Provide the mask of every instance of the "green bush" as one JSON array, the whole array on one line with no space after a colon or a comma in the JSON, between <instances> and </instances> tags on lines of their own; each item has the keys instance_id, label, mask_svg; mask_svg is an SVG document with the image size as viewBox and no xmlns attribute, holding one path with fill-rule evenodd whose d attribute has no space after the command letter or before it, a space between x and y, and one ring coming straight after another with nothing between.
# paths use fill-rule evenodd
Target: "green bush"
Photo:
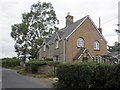
<instances>
[{"instance_id":1,"label":"green bush","mask_svg":"<svg viewBox=\"0 0 120 90\"><path fill-rule=\"evenodd\" d=\"M92 71L92 70L89 65L88 67L86 64L82 65L84 64L77 65L71 64L67 64L63 65L59 65L57 71L57 75L59 79L59 85L61 88L60 84L61 84L63 88L67 88L69 85L69 88L79 88L77 87L82 88L88 88L91 83L91 78L93 74Z\"/></svg>"},{"instance_id":2,"label":"green bush","mask_svg":"<svg viewBox=\"0 0 120 90\"><path fill-rule=\"evenodd\" d=\"M47 64L43 61L37 60L32 60L28 62L27 61L25 69L27 72L36 73L37 73L38 69L38 65L39 66Z\"/></svg>"},{"instance_id":3,"label":"green bush","mask_svg":"<svg viewBox=\"0 0 120 90\"><path fill-rule=\"evenodd\" d=\"M58 71L56 72L59 79L59 81L63 88L67 88L68 86L72 86L70 88L74 86L73 84L77 84L75 83L76 81L75 82L76 79L78 74L77 69L78 66L76 65L77 66L70 64L64 64L66 65L61 65L57 66L60 67L56 70ZM71 76L71 74L72 74L72 75Z\"/></svg>"},{"instance_id":4,"label":"green bush","mask_svg":"<svg viewBox=\"0 0 120 90\"><path fill-rule=\"evenodd\" d=\"M7 59L2 60L2 67L13 67L21 65L20 64L20 60L18 59L14 59L16 58L12 59L9 58Z\"/></svg>"},{"instance_id":5,"label":"green bush","mask_svg":"<svg viewBox=\"0 0 120 90\"><path fill-rule=\"evenodd\" d=\"M25 71L26 70L28 72L33 73L37 73L38 69L39 66L46 65L55 66L59 63L55 63L52 61L46 60L42 61L44 60L32 60L26 63Z\"/></svg>"},{"instance_id":6,"label":"green bush","mask_svg":"<svg viewBox=\"0 0 120 90\"><path fill-rule=\"evenodd\" d=\"M45 61L52 61L54 60L50 58L46 58L48 59L45 59Z\"/></svg>"},{"instance_id":7,"label":"green bush","mask_svg":"<svg viewBox=\"0 0 120 90\"><path fill-rule=\"evenodd\" d=\"M93 83L92 84L91 88L104 88L105 86L106 80L107 82L107 76L109 75L106 75L110 73L108 72L107 72L109 68L107 67L109 66L103 65L96 65L96 67L92 70L94 71L93 75L92 82L95 82Z\"/></svg>"},{"instance_id":8,"label":"green bush","mask_svg":"<svg viewBox=\"0 0 120 90\"><path fill-rule=\"evenodd\" d=\"M112 76L109 76L113 78L109 79L108 85L109 83L110 86L108 87L112 88L110 87L118 89L120 88L120 64L117 65L113 67L115 68L112 68L110 75Z\"/></svg>"},{"instance_id":9,"label":"green bush","mask_svg":"<svg viewBox=\"0 0 120 90\"><path fill-rule=\"evenodd\" d=\"M120 88L120 65L116 65L102 64L96 64L92 63L94 64L88 63L82 63L80 64L62 64L58 66L57 72L57 76L59 79L58 84L57 82L57 87L60 88L84 88L88 89L93 88Z\"/></svg>"},{"instance_id":10,"label":"green bush","mask_svg":"<svg viewBox=\"0 0 120 90\"><path fill-rule=\"evenodd\" d=\"M93 71L91 67L87 64L80 64L78 67L78 86L76 87L83 88L89 88L89 84L90 86L92 82L91 83L93 75ZM77 78L76 77L76 79L77 79Z\"/></svg>"}]
</instances>

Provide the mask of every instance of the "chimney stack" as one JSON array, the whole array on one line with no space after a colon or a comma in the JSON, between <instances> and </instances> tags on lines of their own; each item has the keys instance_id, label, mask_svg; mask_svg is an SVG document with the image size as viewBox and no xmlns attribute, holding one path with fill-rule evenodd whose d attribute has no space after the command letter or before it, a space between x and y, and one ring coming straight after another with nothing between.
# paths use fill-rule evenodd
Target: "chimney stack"
<instances>
[{"instance_id":1,"label":"chimney stack","mask_svg":"<svg viewBox=\"0 0 120 90\"><path fill-rule=\"evenodd\" d=\"M98 29L102 35L102 30L101 25L100 16L99 18L99 28Z\"/></svg>"},{"instance_id":2,"label":"chimney stack","mask_svg":"<svg viewBox=\"0 0 120 90\"><path fill-rule=\"evenodd\" d=\"M68 11L66 18L66 26L68 26L73 23L73 15L72 17Z\"/></svg>"}]
</instances>

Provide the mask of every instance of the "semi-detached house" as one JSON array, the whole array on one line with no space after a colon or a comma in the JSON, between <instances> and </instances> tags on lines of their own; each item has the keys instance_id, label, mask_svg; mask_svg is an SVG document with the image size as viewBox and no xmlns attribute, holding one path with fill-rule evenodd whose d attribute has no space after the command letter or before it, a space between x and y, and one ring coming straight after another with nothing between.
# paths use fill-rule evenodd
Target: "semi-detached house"
<instances>
[{"instance_id":1,"label":"semi-detached house","mask_svg":"<svg viewBox=\"0 0 120 90\"><path fill-rule=\"evenodd\" d=\"M101 55L106 55L107 53L107 42L102 34L102 30L101 28L97 28L93 21L92 20L89 15L86 16L82 18L75 22L73 22L73 16L72 16L68 14L66 17L66 26L53 34L51 37L47 38L45 38L41 47L39 51L39 58L40 60L49 59L53 59L55 61L63 63L71 63L76 62L87 61L91 60L96 56L100 58Z\"/></svg>"}]
</instances>

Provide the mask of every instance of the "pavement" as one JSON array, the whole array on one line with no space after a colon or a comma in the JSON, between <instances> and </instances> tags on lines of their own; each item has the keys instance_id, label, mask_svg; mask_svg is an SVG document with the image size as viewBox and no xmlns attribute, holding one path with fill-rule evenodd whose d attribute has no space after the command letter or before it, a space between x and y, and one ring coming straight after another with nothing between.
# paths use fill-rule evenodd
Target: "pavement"
<instances>
[{"instance_id":1,"label":"pavement","mask_svg":"<svg viewBox=\"0 0 120 90\"><path fill-rule=\"evenodd\" d=\"M53 88L53 84L54 80L53 79L43 78L37 78L26 76L21 75L19 74L14 70L3 68L2 71L2 88Z\"/></svg>"}]
</instances>

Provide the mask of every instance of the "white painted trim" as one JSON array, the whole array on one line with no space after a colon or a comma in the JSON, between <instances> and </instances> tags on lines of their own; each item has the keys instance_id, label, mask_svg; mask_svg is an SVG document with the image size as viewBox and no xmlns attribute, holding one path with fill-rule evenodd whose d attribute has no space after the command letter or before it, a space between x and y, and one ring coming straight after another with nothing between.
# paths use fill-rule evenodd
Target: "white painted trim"
<instances>
[{"instance_id":1,"label":"white painted trim","mask_svg":"<svg viewBox=\"0 0 120 90\"><path fill-rule=\"evenodd\" d=\"M77 58L80 59L83 54L87 49L85 49L82 54ZM92 56L89 52L88 50L89 57L90 56L92 59Z\"/></svg>"},{"instance_id":2,"label":"white painted trim","mask_svg":"<svg viewBox=\"0 0 120 90\"><path fill-rule=\"evenodd\" d=\"M42 57L41 53L42 49L41 51L41 47L39 50L39 60L43 59L42 58L41 55Z\"/></svg>"},{"instance_id":3,"label":"white painted trim","mask_svg":"<svg viewBox=\"0 0 120 90\"><path fill-rule=\"evenodd\" d=\"M100 45L99 41L95 40L93 44L93 46L94 50L100 50Z\"/></svg>"},{"instance_id":4,"label":"white painted trim","mask_svg":"<svg viewBox=\"0 0 120 90\"><path fill-rule=\"evenodd\" d=\"M87 19L88 15L87 15L85 19L72 31L66 38L67 39L76 31L83 22Z\"/></svg>"},{"instance_id":5,"label":"white painted trim","mask_svg":"<svg viewBox=\"0 0 120 90\"><path fill-rule=\"evenodd\" d=\"M86 50L87 49L85 49L82 54L77 58L80 59L83 54Z\"/></svg>"},{"instance_id":6,"label":"white painted trim","mask_svg":"<svg viewBox=\"0 0 120 90\"><path fill-rule=\"evenodd\" d=\"M58 32L56 32L57 35L59 40L61 40L58 34Z\"/></svg>"},{"instance_id":7,"label":"white painted trim","mask_svg":"<svg viewBox=\"0 0 120 90\"><path fill-rule=\"evenodd\" d=\"M88 50L89 57L90 56L92 59L92 56L89 52Z\"/></svg>"},{"instance_id":8,"label":"white painted trim","mask_svg":"<svg viewBox=\"0 0 120 90\"><path fill-rule=\"evenodd\" d=\"M43 45L43 51L46 51L46 45Z\"/></svg>"},{"instance_id":9,"label":"white painted trim","mask_svg":"<svg viewBox=\"0 0 120 90\"><path fill-rule=\"evenodd\" d=\"M55 42L55 48L59 48L59 40L58 40L56 41Z\"/></svg>"}]
</instances>

